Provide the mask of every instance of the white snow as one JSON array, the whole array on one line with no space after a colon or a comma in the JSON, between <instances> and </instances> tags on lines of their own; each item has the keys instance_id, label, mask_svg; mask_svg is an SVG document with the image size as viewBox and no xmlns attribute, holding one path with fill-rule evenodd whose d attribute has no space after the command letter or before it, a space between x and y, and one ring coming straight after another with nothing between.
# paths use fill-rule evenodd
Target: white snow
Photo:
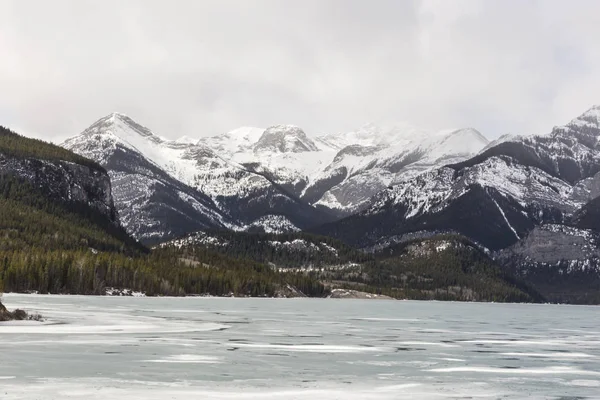
<instances>
[{"instance_id":1,"label":"white snow","mask_svg":"<svg viewBox=\"0 0 600 400\"><path fill-rule=\"evenodd\" d=\"M176 143L187 145L192 144L196 144L200 141L197 139L195 139L188 136L183 136L176 140L175 139L175 143Z\"/></svg>"},{"instance_id":2,"label":"white snow","mask_svg":"<svg viewBox=\"0 0 600 400\"><path fill-rule=\"evenodd\" d=\"M131 289L125 288L117 288L109 287L105 289L105 295L108 296L120 296L141 297L146 297L146 294L143 292L135 291Z\"/></svg>"},{"instance_id":3,"label":"white snow","mask_svg":"<svg viewBox=\"0 0 600 400\"><path fill-rule=\"evenodd\" d=\"M504 210L499 206L495 199L491 198L500 213L508 226L514 234L519 241L521 238L513 227L510 223L508 219L505 214Z\"/></svg>"},{"instance_id":4,"label":"white snow","mask_svg":"<svg viewBox=\"0 0 600 400\"><path fill-rule=\"evenodd\" d=\"M533 204L542 204L548 206L553 206L566 212L573 212L583 205L587 199L577 195L575 187L536 168L509 162L503 158L497 157L491 157L471 167L465 168L460 175L455 175L455 170L447 167L433 170L422 174L378 195L369 209L364 212L368 214L375 214L386 208L390 204L402 204L407 207L406 218L410 218L424 213L440 211L448 205L450 201L459 198L469 190L470 185L477 184L484 188L493 188L508 198L512 198L522 205Z\"/></svg>"},{"instance_id":5,"label":"white snow","mask_svg":"<svg viewBox=\"0 0 600 400\"><path fill-rule=\"evenodd\" d=\"M388 186L404 182L420 174L446 164L462 161L476 154L489 143L478 131L469 128L465 129L436 131L425 131L406 124L383 128L370 123L355 132L320 137L321 142L326 143L330 146L343 149L336 156L332 163L314 177L304 192L308 192L311 186L316 186L346 171L343 181L323 194L316 204L340 210L351 212L358 210L376 194Z\"/></svg>"},{"instance_id":6,"label":"white snow","mask_svg":"<svg viewBox=\"0 0 600 400\"><path fill-rule=\"evenodd\" d=\"M444 240L442 241L441 241L436 244L436 252L441 252L451 247L452 246L452 242Z\"/></svg>"},{"instance_id":7,"label":"white snow","mask_svg":"<svg viewBox=\"0 0 600 400\"><path fill-rule=\"evenodd\" d=\"M251 127L240 127L224 134L213 136L206 138L201 138L199 142L225 156L229 156L236 153L248 150L258 141L266 129Z\"/></svg>"},{"instance_id":8,"label":"white snow","mask_svg":"<svg viewBox=\"0 0 600 400\"><path fill-rule=\"evenodd\" d=\"M588 110L583 114L570 122L567 126L585 127L600 128L600 105L595 105Z\"/></svg>"},{"instance_id":9,"label":"white snow","mask_svg":"<svg viewBox=\"0 0 600 400\"><path fill-rule=\"evenodd\" d=\"M404 123L380 126L368 124L353 132L320 136L313 139L298 127L291 125L278 125L267 128L242 127L223 134L198 139L184 136L174 141L166 140L122 114L114 113L98 121L80 135L65 142L63 146L102 163L119 145L135 151L176 179L210 196L217 205L220 197L245 197L252 192L270 187L271 182L254 172L268 176L278 184L294 186L303 194L312 186L328 178L342 167L348 172L342 183L321 194L314 204L348 212L364 208L372 196L390 184L400 182L445 163L459 161L476 153L487 144L487 140L473 129L449 130L436 132L423 130ZM397 163L407 163L406 167L396 170ZM350 145L357 146L355 151L344 150Z\"/></svg>"},{"instance_id":10,"label":"white snow","mask_svg":"<svg viewBox=\"0 0 600 400\"><path fill-rule=\"evenodd\" d=\"M296 226L287 218L283 216L279 215L265 215L248 225L241 228L240 230L246 231L250 230L254 228L260 228L266 233L279 234L283 233L298 232L301 230Z\"/></svg>"}]
</instances>

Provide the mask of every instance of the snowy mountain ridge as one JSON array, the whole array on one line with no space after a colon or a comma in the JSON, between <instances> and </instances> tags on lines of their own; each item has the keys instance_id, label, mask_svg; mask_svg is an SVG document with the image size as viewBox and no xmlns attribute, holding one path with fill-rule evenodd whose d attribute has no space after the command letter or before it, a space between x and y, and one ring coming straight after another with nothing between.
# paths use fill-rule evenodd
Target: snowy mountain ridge
<instances>
[{"instance_id":1,"label":"snowy mountain ridge","mask_svg":"<svg viewBox=\"0 0 600 400\"><path fill-rule=\"evenodd\" d=\"M479 152L489 141L474 129L466 129L429 132L404 124L382 128L370 123L353 132L312 138L299 127L291 125L275 125L265 129L244 127L216 136L200 138L182 137L176 140L165 139L123 114L113 113L98 120L79 135L66 141L64 147L98 162L107 168L115 184L116 201L125 226L136 238L157 240L186 232L187 228L171 229L165 215L176 215L185 221L184 225L196 228L218 228L274 232L292 232L333 220L336 215L348 215L367 207L372 196L390 185L446 163L462 161Z\"/></svg>"},{"instance_id":2,"label":"snowy mountain ridge","mask_svg":"<svg viewBox=\"0 0 600 400\"><path fill-rule=\"evenodd\" d=\"M249 230L260 229L263 223L266 230L275 231L274 221L280 221L281 231L296 230L310 226L317 219L327 219L322 213L305 204L299 204L297 199L272 183L269 179L231 160L226 160L209 148L191 139L173 141L164 139L122 114L113 113L97 121L79 135L64 142L63 147L96 161L105 167L111 176L117 205L124 225L132 235L141 240L155 242L196 230L211 228L220 229Z\"/></svg>"},{"instance_id":3,"label":"snowy mountain ridge","mask_svg":"<svg viewBox=\"0 0 600 400\"><path fill-rule=\"evenodd\" d=\"M343 215L349 215L365 207L372 196L392 184L446 163L462 161L476 154L490 142L475 129L428 131L404 124L382 127L372 124L367 124L353 132L324 135L312 138L299 128L292 125L277 125L261 131L256 128L242 128L222 135L199 139L199 143L220 152L222 156L236 164L245 166L256 172L267 175L275 182L285 187L295 195L316 206Z\"/></svg>"},{"instance_id":4,"label":"snowy mountain ridge","mask_svg":"<svg viewBox=\"0 0 600 400\"><path fill-rule=\"evenodd\" d=\"M367 246L371 246L390 237L421 231L456 231L494 250L505 248L521 240L537 226L548 224L568 224L577 216L590 215L596 208L592 207L583 215L581 210L600 194L600 108L594 107L565 125L553 129L549 134L523 137L505 137L468 160L448 164L400 182L379 193L364 212L323 229L320 233L343 237L347 242Z\"/></svg>"}]
</instances>

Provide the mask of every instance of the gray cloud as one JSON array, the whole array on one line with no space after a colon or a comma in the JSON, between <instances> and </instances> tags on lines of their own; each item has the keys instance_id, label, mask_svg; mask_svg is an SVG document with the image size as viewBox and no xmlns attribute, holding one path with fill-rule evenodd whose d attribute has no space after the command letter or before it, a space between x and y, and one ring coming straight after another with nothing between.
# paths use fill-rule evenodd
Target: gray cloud
<instances>
[{"instance_id":1,"label":"gray cloud","mask_svg":"<svg viewBox=\"0 0 600 400\"><path fill-rule=\"evenodd\" d=\"M369 121L407 121L429 129L474 126L492 138L504 133L544 133L600 102L600 48L596 43L600 33L600 5L597 1L525 0L370 0L289 0L180 0L176 2L148 0L5 0L0 3L0 122L24 133L55 141L78 133L98 118L112 111L121 111L166 137L211 135L245 125L265 127L277 123L293 123L312 134L351 130Z\"/></svg>"}]
</instances>

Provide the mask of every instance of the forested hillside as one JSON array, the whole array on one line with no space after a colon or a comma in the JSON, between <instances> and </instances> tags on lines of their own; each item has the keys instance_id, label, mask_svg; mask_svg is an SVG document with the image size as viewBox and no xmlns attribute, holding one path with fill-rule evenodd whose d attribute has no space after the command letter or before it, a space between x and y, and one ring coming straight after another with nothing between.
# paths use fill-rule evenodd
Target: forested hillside
<instances>
[{"instance_id":1,"label":"forested hillside","mask_svg":"<svg viewBox=\"0 0 600 400\"><path fill-rule=\"evenodd\" d=\"M194 234L165 244L168 249L198 249L207 247L214 251L237 258L251 259L280 269L302 270L305 274L319 279L331 289L342 288L381 294L400 299L424 299L467 301L538 302L545 300L542 296L521 281L504 272L491 258L470 241L460 236L450 235L414 240L383 249L374 254L360 252L334 239L302 233L288 234L257 234L226 232L211 232Z\"/></svg>"},{"instance_id":2,"label":"forested hillside","mask_svg":"<svg viewBox=\"0 0 600 400\"><path fill-rule=\"evenodd\" d=\"M341 287L375 292L397 298L432 300L515 302L542 302L546 299L529 286L505 272L487 255L466 238L454 234L410 241L393 246L374 254L374 260L365 264L358 268L330 272L330 280Z\"/></svg>"},{"instance_id":3,"label":"forested hillside","mask_svg":"<svg viewBox=\"0 0 600 400\"><path fill-rule=\"evenodd\" d=\"M203 246L220 253L236 258L249 259L283 269L310 269L333 268L355 263L362 263L368 261L371 257L335 239L306 233L296 233L274 234L238 232L228 231L211 231L207 232L199 232L164 244L177 247Z\"/></svg>"},{"instance_id":4,"label":"forested hillside","mask_svg":"<svg viewBox=\"0 0 600 400\"><path fill-rule=\"evenodd\" d=\"M102 171L105 171L100 165L89 159L82 157L59 146L40 140L27 138L18 134L7 128L0 126L0 152L8 157L21 158L30 158L42 160L53 161L61 160L71 162Z\"/></svg>"},{"instance_id":5,"label":"forested hillside","mask_svg":"<svg viewBox=\"0 0 600 400\"><path fill-rule=\"evenodd\" d=\"M87 294L104 294L106 287L126 288L152 295L205 295L269 296L286 295L280 290L290 285L307 295L324 296L324 287L315 280L301 274L283 274L256 262L228 257L204 248L183 252L176 249L159 249L151 252L123 234L122 228L107 224L96 224L77 215L50 207L53 213L9 199L0 199L0 282L6 291L25 292Z\"/></svg>"},{"instance_id":6,"label":"forested hillside","mask_svg":"<svg viewBox=\"0 0 600 400\"><path fill-rule=\"evenodd\" d=\"M128 236L120 226L85 204L77 202L67 203L51 199L44 195L43 190L35 188L27 182L9 175L3 174L0 178L0 234L2 238L0 245L0 251L18 251L26 248L40 247L46 250L72 250L84 247L104 251L114 251L126 253L147 252L145 248Z\"/></svg>"}]
</instances>

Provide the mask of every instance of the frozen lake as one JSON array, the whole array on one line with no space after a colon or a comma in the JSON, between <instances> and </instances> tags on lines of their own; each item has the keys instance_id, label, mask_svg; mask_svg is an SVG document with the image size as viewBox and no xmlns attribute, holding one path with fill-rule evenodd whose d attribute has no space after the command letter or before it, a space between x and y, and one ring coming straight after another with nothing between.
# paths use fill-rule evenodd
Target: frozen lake
<instances>
[{"instance_id":1,"label":"frozen lake","mask_svg":"<svg viewBox=\"0 0 600 400\"><path fill-rule=\"evenodd\" d=\"M421 302L301 299L135 298L5 295L3 301L9 309L22 308L40 313L48 319L45 323L0 324L0 398L4 400L91 399L147 400L214 399L458 399L462 398L523 399L600 399L600 308L573 306L476 304Z\"/></svg>"}]
</instances>

